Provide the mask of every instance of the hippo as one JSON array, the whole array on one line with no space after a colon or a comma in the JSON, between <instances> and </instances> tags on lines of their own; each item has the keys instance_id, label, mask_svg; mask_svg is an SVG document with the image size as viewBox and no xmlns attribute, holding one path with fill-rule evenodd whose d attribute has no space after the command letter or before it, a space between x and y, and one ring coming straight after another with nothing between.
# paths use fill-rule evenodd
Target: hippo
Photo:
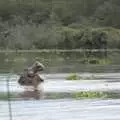
<instances>
[{"instance_id":1,"label":"hippo","mask_svg":"<svg viewBox=\"0 0 120 120\"><path fill-rule=\"evenodd\" d=\"M37 61L32 65L32 66L26 69L23 70L25 71L21 74L19 80L18 78L18 83L22 86L33 86L34 90L37 90L40 83L44 82L44 80L40 77L39 72L44 70L44 65Z\"/></svg>"}]
</instances>

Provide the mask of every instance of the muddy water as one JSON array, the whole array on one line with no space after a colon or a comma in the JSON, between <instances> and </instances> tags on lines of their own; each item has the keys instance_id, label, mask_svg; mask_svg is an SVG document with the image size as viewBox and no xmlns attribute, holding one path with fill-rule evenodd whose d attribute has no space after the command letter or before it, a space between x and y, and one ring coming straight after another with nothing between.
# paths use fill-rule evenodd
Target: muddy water
<instances>
[{"instance_id":1,"label":"muddy water","mask_svg":"<svg viewBox=\"0 0 120 120\"><path fill-rule=\"evenodd\" d=\"M18 99L11 101L12 112L12 116L13 116L12 120L64 120L119 120L120 118L120 99L93 99L81 100L77 100L73 98L65 97L66 98L47 99L45 97L46 93L50 92L51 93L59 93L63 93L68 92L68 93L80 91L119 91L120 89L120 74L118 73L94 73L95 79L89 80L81 80L83 79L76 81L69 81L65 79L68 74L43 74L42 76L46 79L44 84L40 87L43 91L45 96L41 99L37 100L34 99L33 95L29 94L29 96L27 96L27 94L20 99ZM1 79L0 86L0 92L7 92L6 81L8 79L9 79L10 91L11 93L16 92L19 94L21 93L21 94L25 93L24 89L18 85L16 79L17 81L18 76L13 74L1 74L0 79ZM2 101L1 99L0 104L0 120L10 120L9 116L8 103L7 101ZM84 77L93 75L93 73L83 73L79 74L79 75ZM27 98L28 97L28 99L24 99L25 97Z\"/></svg>"}]
</instances>

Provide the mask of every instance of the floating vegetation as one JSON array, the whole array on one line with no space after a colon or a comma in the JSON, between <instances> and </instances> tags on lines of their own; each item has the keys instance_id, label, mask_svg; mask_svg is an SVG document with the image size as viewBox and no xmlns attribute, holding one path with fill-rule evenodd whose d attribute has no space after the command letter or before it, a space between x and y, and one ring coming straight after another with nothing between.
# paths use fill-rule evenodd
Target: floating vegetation
<instances>
[{"instance_id":1,"label":"floating vegetation","mask_svg":"<svg viewBox=\"0 0 120 120\"><path fill-rule=\"evenodd\" d=\"M81 76L75 73L73 73L69 75L66 77L66 80L90 80L95 79L97 78L93 75L85 76Z\"/></svg>"},{"instance_id":2,"label":"floating vegetation","mask_svg":"<svg viewBox=\"0 0 120 120\"><path fill-rule=\"evenodd\" d=\"M80 62L84 64L105 64L103 65L107 64L111 64L113 62L109 59L101 59L92 57L90 58L83 58Z\"/></svg>"},{"instance_id":3,"label":"floating vegetation","mask_svg":"<svg viewBox=\"0 0 120 120\"><path fill-rule=\"evenodd\" d=\"M75 73L72 74L66 77L67 80L80 80L82 78L80 76Z\"/></svg>"},{"instance_id":4,"label":"floating vegetation","mask_svg":"<svg viewBox=\"0 0 120 120\"><path fill-rule=\"evenodd\" d=\"M46 93L45 95L45 99L63 99L67 98L80 99L97 99L95 98L104 99L110 98L108 99L112 98L110 99L116 99L120 98L120 93L113 92L109 92L95 91L77 91L79 92L66 93L68 92L64 93L59 92L61 93L59 93L55 92L57 93L52 92L54 93Z\"/></svg>"},{"instance_id":5,"label":"floating vegetation","mask_svg":"<svg viewBox=\"0 0 120 120\"><path fill-rule=\"evenodd\" d=\"M115 92L111 92L107 91L109 92L95 91L86 91L82 92L77 92L72 94L73 96L71 97L78 99L88 99L86 98L91 99L99 98L104 99L106 98L107 100L107 98L111 99L109 98L114 99L120 99L120 93L118 92L113 91Z\"/></svg>"},{"instance_id":6,"label":"floating vegetation","mask_svg":"<svg viewBox=\"0 0 120 120\"><path fill-rule=\"evenodd\" d=\"M113 92L109 92L93 91L77 91L79 92L74 92L70 93L66 92L53 92L45 93L41 95L40 96L39 91L37 95L36 93L32 95L30 94L29 93L32 93L30 92L29 91L27 96L27 92L26 92L24 97L24 95L22 96L19 94L23 94L25 93L10 93L9 97L10 97L11 100L24 100L22 99L26 100L37 99L35 100L44 99L64 99L66 98L79 99L77 100L82 99L97 99L95 98L104 99L110 98L113 99L120 99L120 93ZM0 93L0 100L5 100L7 101L9 99L7 93Z\"/></svg>"},{"instance_id":7,"label":"floating vegetation","mask_svg":"<svg viewBox=\"0 0 120 120\"><path fill-rule=\"evenodd\" d=\"M104 92L93 92L89 91L85 91L83 92L79 92L73 93L73 98L79 99L88 98L107 98L108 96L108 94Z\"/></svg>"},{"instance_id":8,"label":"floating vegetation","mask_svg":"<svg viewBox=\"0 0 120 120\"><path fill-rule=\"evenodd\" d=\"M66 93L47 93L45 98L48 99L62 99L66 98L81 99L88 99L103 98L108 98L109 97L108 93L102 92L98 92L86 91L82 91L80 92ZM111 97L112 99L112 94Z\"/></svg>"}]
</instances>

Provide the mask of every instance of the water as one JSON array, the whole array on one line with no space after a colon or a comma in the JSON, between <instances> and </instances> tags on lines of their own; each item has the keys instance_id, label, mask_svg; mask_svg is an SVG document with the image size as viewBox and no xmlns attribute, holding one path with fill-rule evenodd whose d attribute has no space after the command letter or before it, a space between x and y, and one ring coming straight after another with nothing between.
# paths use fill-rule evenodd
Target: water
<instances>
[{"instance_id":1,"label":"water","mask_svg":"<svg viewBox=\"0 0 120 120\"><path fill-rule=\"evenodd\" d=\"M12 106L13 120L19 120L24 119L29 120L84 120L119 120L120 118L120 100L96 100L79 100L66 99L62 100L50 100L32 101L16 101L12 102ZM2 109L0 109L0 118L3 120L9 120L8 112L7 111L8 107L6 102L2 101L4 102L0 102L0 106L2 106Z\"/></svg>"},{"instance_id":2,"label":"water","mask_svg":"<svg viewBox=\"0 0 120 120\"><path fill-rule=\"evenodd\" d=\"M91 73L93 74L88 73L80 74L80 73L77 75L82 76L83 76L84 79L76 80L66 80L66 77L70 74L41 74L41 76L43 76L45 80L45 82L38 87L43 90L45 92L68 92L85 91L113 91L120 90L120 74L118 73ZM24 91L23 87L19 86L19 83L18 85L17 81L19 77L20 76L14 75L9 75L11 74L2 75L1 73L0 80L0 92L7 92L7 84L6 80L9 79L10 91L11 92L22 92ZM89 76L93 76L93 75L96 77L90 80L86 78Z\"/></svg>"},{"instance_id":3,"label":"water","mask_svg":"<svg viewBox=\"0 0 120 120\"><path fill-rule=\"evenodd\" d=\"M1 65L0 74L0 93L7 93L7 84L6 80L10 79L9 80L10 89L10 93L17 93L18 96L11 101L12 112L13 120L71 120L120 120L120 97L117 99L107 98L101 99L103 98L93 99L80 99L72 98L69 94L81 91L103 91L120 93L120 65L119 67L120 61L120 51L116 52L108 52L107 55L103 53L96 53L98 52L88 54L88 53L77 52L57 53L30 53L32 54L24 53L0 53L0 67ZM17 82L19 76L18 74L26 67L32 64L36 57L38 59L46 66L46 70L41 74L45 79L45 83L40 86L40 90L41 90L40 94L42 94L41 99L35 99L36 94L30 91L28 92L24 91L23 87L19 86ZM90 57L88 56L92 56L100 58L110 59L111 63L109 64L84 64L80 61L85 57ZM10 120L9 116L8 101L6 100L0 100L0 120ZM76 73L80 76L87 79L76 80L78 81L72 81L66 80L66 77L70 75L70 73ZM48 95L57 94L57 97L54 99ZM90 76L94 76L92 79L88 79Z\"/></svg>"},{"instance_id":4,"label":"water","mask_svg":"<svg viewBox=\"0 0 120 120\"><path fill-rule=\"evenodd\" d=\"M26 52L17 52L19 53L10 52L0 53L0 73L6 73L11 72L18 73L18 74L25 68L29 66L37 59L44 64L46 68L44 72L49 74L50 73L62 73L79 72L91 72L95 73L102 72L102 73L107 72L119 72L120 70L120 51L108 51L107 54L103 52L97 52L99 51L92 52L86 51L88 52L83 52L79 51L75 52L74 51L66 52L62 52L56 51L58 52L30 52L32 53ZM110 61L110 64L89 64L84 61L87 59L91 59L89 58L101 59L105 60L106 59Z\"/></svg>"},{"instance_id":5,"label":"water","mask_svg":"<svg viewBox=\"0 0 120 120\"><path fill-rule=\"evenodd\" d=\"M70 97L51 99L52 98L47 99L44 97L42 99L38 100L33 99L33 96L29 95L27 100L23 98L21 99L17 99L13 101L11 101L12 109L13 120L19 120L24 119L29 120L84 120L119 120L120 118L120 99L89 99L79 100L72 98L68 98ZM43 84L44 92L44 96L47 95L46 93L63 93L67 92L69 93L79 91L115 91L120 90L120 74L118 73L95 73L96 79L92 80L85 80L71 81L65 80L65 79L68 74L43 74L43 76L47 78L46 79L45 83ZM11 94L13 92L24 93L24 90L17 84L17 80L15 80L19 77L16 75L11 75L9 85L10 83L10 90ZM9 120L8 103L7 101L0 101L0 108L1 106L0 113L0 119L5 120ZM2 73L0 78L1 82L0 89L1 92L5 92L7 91L5 78L6 79L8 78L8 74L4 75ZM85 73L79 75L83 76L88 76L92 74ZM111 79L115 81L117 78L117 82L111 81Z\"/></svg>"}]
</instances>

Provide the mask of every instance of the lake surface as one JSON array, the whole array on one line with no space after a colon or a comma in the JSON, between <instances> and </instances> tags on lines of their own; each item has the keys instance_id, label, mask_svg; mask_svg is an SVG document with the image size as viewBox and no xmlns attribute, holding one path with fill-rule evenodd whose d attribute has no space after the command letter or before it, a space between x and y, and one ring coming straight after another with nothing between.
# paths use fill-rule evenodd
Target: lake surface
<instances>
[{"instance_id":1,"label":"lake surface","mask_svg":"<svg viewBox=\"0 0 120 120\"><path fill-rule=\"evenodd\" d=\"M58 73L60 74L41 74L41 75L45 80L45 82L40 85L39 88L40 89L41 89L45 92L64 92L62 93L66 92L71 93L69 92L84 91L111 91L120 90L120 73L87 73L81 74L83 73L78 73L78 75L83 77L85 79L75 80L66 80L66 79L69 74L67 72L66 74L60 73L62 74ZM17 82L19 76L10 74L1 74L0 77L0 92L7 92L7 80L9 80L10 92L23 92L24 90L24 88L20 86ZM93 74L95 78L91 79L87 78L90 76L93 76Z\"/></svg>"},{"instance_id":2,"label":"lake surface","mask_svg":"<svg viewBox=\"0 0 120 120\"><path fill-rule=\"evenodd\" d=\"M81 100L67 99L61 100L50 100L32 101L16 101L12 102L12 106L13 120L22 120L20 119L27 120L119 120L120 118L120 99L114 100L97 100L99 99L93 100ZM0 116L1 120L10 120L8 116L8 106L7 102L1 101L0 104L1 107L0 112Z\"/></svg>"},{"instance_id":3,"label":"lake surface","mask_svg":"<svg viewBox=\"0 0 120 120\"><path fill-rule=\"evenodd\" d=\"M101 51L92 51L94 52L86 51L69 51L65 52L59 51L54 51L48 52L50 51L43 52L39 51L37 52L1 52L0 55L0 73L6 73L10 72L19 73L25 68L31 65L36 59L38 60L45 65L46 68L44 72L49 74L50 73L68 73L73 72L71 73L78 72L91 72L95 73L102 72L102 73L107 72L119 72L120 70L120 51L109 51L105 52ZM106 59L110 61L110 63L97 64L91 63L93 64L89 64L87 60L92 59L99 59L106 60ZM102 62L104 62L103 60Z\"/></svg>"},{"instance_id":4,"label":"lake surface","mask_svg":"<svg viewBox=\"0 0 120 120\"><path fill-rule=\"evenodd\" d=\"M120 99L110 99L112 98L104 99L82 99L76 100L78 99L70 98L69 95L68 95L64 97L59 97L55 99L54 99L47 97L48 93L53 94L58 94L70 93L80 91L103 91L116 92L120 92L120 74L118 73L93 73L96 77L96 79L90 80L85 80L69 81L65 79L68 74L62 74L58 73L60 74L42 74L46 79L44 84L42 86L43 93L43 97L42 98L38 100L34 99L34 95L33 97L30 92L26 94L25 93L24 89L17 84L17 80L18 76L17 75L3 74L0 75L0 92L7 92L6 79L8 79L9 77L10 93L16 92L19 94L24 94L27 96L22 96L21 99L15 99L9 103L11 103L12 116L12 120L22 120L20 119L31 120L84 120L119 120L120 118ZM10 120L9 113L8 101L4 100L6 101L1 100L0 103L0 119L5 120ZM82 74L78 74L81 76L89 76L92 74L90 73L86 73Z\"/></svg>"},{"instance_id":5,"label":"lake surface","mask_svg":"<svg viewBox=\"0 0 120 120\"><path fill-rule=\"evenodd\" d=\"M76 99L69 96L69 93L73 93L81 91L100 91L115 92L119 93L120 91L120 51L114 52L110 52L105 53L99 52L88 53L90 52L65 52L67 53L59 52L55 52L49 53L45 52L29 53L0 53L0 66L1 64L0 73L0 93L7 93L8 88L7 87L7 79L9 82L10 93L16 93L19 95L24 95L19 99L17 98L11 99L10 104L11 102L12 119L10 119L9 114L8 100L0 100L0 120L59 120L120 120L120 99L105 98L93 99ZM29 94L25 92L24 88L18 85L17 81L19 77L19 73L23 72L23 69L27 67L33 63L35 59L39 59L46 67L45 71L40 75L46 80L40 87L42 95L41 99L36 100L32 94L26 95ZM90 64L82 62L84 58L92 57L90 56L105 59L109 59L111 62L108 64ZM76 73L80 76L82 76L82 79L76 81L66 80L66 77L72 73ZM48 96L51 94L57 94L59 96L54 99ZM91 79L89 79L90 76L95 76ZM61 94L66 96L59 97Z\"/></svg>"}]
</instances>

